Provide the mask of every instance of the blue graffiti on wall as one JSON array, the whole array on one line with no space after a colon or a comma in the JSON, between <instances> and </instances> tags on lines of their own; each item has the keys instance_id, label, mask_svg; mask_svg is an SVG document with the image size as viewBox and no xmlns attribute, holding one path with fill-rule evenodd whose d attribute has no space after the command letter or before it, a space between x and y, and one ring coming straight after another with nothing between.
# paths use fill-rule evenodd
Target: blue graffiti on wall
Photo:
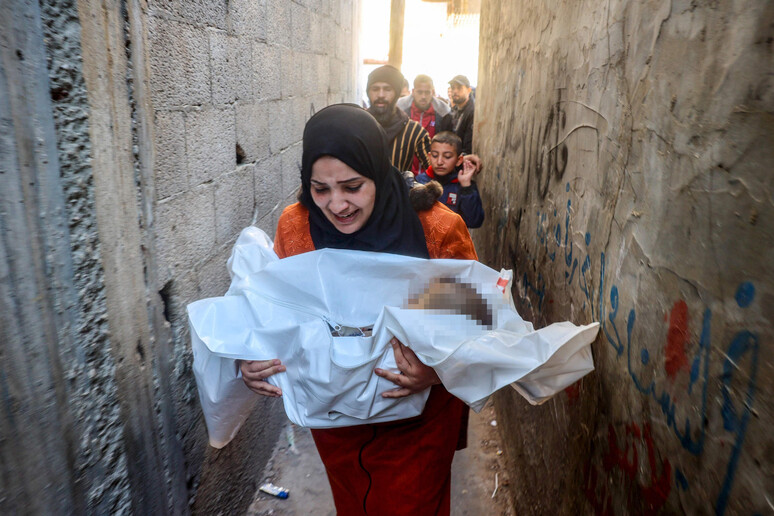
<instances>
[{"instance_id":1,"label":"blue graffiti on wall","mask_svg":"<svg viewBox=\"0 0 774 516\"><path fill-rule=\"evenodd\" d=\"M741 448L743 444L755 396L758 361L759 344L757 335L747 330L742 330L734 335L726 353L726 357L723 366L721 394L723 399L722 414L725 430L731 432L735 437L731 455L727 468L721 492L716 503L716 513L721 515L725 512L738 463ZM731 382L741 360L749 354L750 368L743 408L740 412L731 400L730 389ZM755 296L754 286L748 281L739 286L735 297L739 308L747 308L752 302Z\"/></svg>"},{"instance_id":2,"label":"blue graffiti on wall","mask_svg":"<svg viewBox=\"0 0 774 516\"><path fill-rule=\"evenodd\" d=\"M536 249L543 252L554 263L558 248L563 247L565 285L572 286L580 262L578 286L584 297L583 310L588 306L593 319L599 320L603 336L618 357L626 356L628 375L639 392L655 401L671 430L686 451L697 456L703 453L706 438L705 425L707 418L707 393L711 344L712 310L704 308L698 345L690 362L687 392L689 396L697 390L700 400L698 413L692 410L687 412L695 417L679 417L677 400L665 387L659 388L655 380L648 380L637 369L640 365L647 366L650 361L650 352L644 344L631 342L637 317L636 309L630 308L626 317L622 319L618 286L613 284L608 288L609 314L605 301L605 252L600 253L598 291L592 289L594 261L588 251L584 254L570 238L572 201L568 198L564 218L564 239L562 239L562 225L558 222L549 222L547 212L537 212ZM733 444L722 485L715 506L716 514L723 515L726 509L755 397L758 350L758 335L743 329L732 337L723 365L721 392L723 400L722 413L724 428L734 436ZM531 282L526 271L522 278L526 302L540 313L544 308L547 287L545 278L538 272L536 282ZM749 356L750 368L743 405L737 408L731 397L731 382L739 371L740 360ZM740 309L748 307L755 300L755 286L746 281L739 286L735 298ZM682 491L689 489L689 482L682 470L677 469L674 481ZM586 232L583 239L587 250L592 240L591 232ZM557 210L553 210L554 220L559 216ZM538 300L534 305L530 298ZM567 183L566 192L571 191Z\"/></svg>"}]
</instances>

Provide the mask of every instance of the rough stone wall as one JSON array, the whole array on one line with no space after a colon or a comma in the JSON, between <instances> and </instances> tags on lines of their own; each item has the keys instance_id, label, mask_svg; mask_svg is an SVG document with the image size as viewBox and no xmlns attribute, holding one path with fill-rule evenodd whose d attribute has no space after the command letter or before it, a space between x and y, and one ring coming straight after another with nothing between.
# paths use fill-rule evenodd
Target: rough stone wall
<instances>
[{"instance_id":1,"label":"rough stone wall","mask_svg":"<svg viewBox=\"0 0 774 516\"><path fill-rule=\"evenodd\" d=\"M73 286L78 297L77 355L65 357L66 377L70 378L75 391L71 400L76 420L84 426L77 432L81 436L76 453L76 475L87 491L86 504L96 512L119 513L129 506L128 478L115 379L115 366L110 347L99 240L97 235L92 171L90 165L91 146L88 130L88 101L81 69L80 25L74 0L41 2L41 11L54 125L56 133L59 168L65 198L73 265Z\"/></svg>"},{"instance_id":2,"label":"rough stone wall","mask_svg":"<svg viewBox=\"0 0 774 516\"><path fill-rule=\"evenodd\" d=\"M531 407L511 389L495 397L518 511L527 514L639 514L668 513L769 514L774 489L774 410L773 299L774 259L774 137L774 4L767 2L586 2L486 1L482 10L475 146L487 166L480 183L488 220L474 236L483 261L515 269L514 293L519 309L539 326L562 320L603 325L593 348L597 371L541 407Z\"/></svg>"},{"instance_id":3,"label":"rough stone wall","mask_svg":"<svg viewBox=\"0 0 774 516\"><path fill-rule=\"evenodd\" d=\"M0 168L2 199L0 222L2 264L0 268L0 335L4 344L0 359L0 383L4 409L0 415L2 468L0 487L0 513L84 513L88 508L95 513L121 513L127 510L129 497L125 457L114 377L114 365L109 349L98 239L96 234L85 89L81 72L79 23L72 2L56 2L15 2L3 4L0 79L0 136Z\"/></svg>"},{"instance_id":4,"label":"rough stone wall","mask_svg":"<svg viewBox=\"0 0 774 516\"><path fill-rule=\"evenodd\" d=\"M186 1L15 0L0 7L0 152L0 230L0 333L7 344L0 356L0 458L0 513L239 513L248 508L285 416L276 399L260 403L234 442L220 452L208 447L193 377L184 306L197 298L224 294L229 282L224 262L241 228L252 222L272 234L278 217L298 186L302 127L312 113L330 103L355 100L357 2L348 0L317 2L222 0Z\"/></svg>"}]
</instances>

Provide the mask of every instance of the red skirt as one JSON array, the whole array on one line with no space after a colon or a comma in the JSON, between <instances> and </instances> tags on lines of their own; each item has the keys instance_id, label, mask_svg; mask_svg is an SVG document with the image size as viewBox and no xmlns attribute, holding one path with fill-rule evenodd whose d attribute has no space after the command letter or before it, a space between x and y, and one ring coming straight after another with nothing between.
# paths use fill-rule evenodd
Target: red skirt
<instances>
[{"instance_id":1,"label":"red skirt","mask_svg":"<svg viewBox=\"0 0 774 516\"><path fill-rule=\"evenodd\" d=\"M451 464L455 450L465 448L467 439L468 406L448 393L441 385L433 387L422 415L398 422L311 431L326 470L339 516L420 515L450 515Z\"/></svg>"}]
</instances>

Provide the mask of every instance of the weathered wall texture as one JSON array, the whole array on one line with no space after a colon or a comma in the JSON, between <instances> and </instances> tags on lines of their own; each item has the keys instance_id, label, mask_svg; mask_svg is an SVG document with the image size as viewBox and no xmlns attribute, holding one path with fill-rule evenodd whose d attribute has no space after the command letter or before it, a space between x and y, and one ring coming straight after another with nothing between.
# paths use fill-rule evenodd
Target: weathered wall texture
<instances>
[{"instance_id":1,"label":"weathered wall texture","mask_svg":"<svg viewBox=\"0 0 774 516\"><path fill-rule=\"evenodd\" d=\"M512 267L516 274L515 296L521 311L539 326L566 319L579 323L601 321L602 329L593 349L597 371L541 407L530 407L512 390L497 395L500 425L512 471L516 509L522 514L771 513L774 488L774 354L773 350L774 208L774 5L770 2L622 2L491 1L483 4L475 144L488 169L480 178L488 222L475 236L482 259L494 266Z\"/></svg>"},{"instance_id":2,"label":"weathered wall texture","mask_svg":"<svg viewBox=\"0 0 774 516\"><path fill-rule=\"evenodd\" d=\"M156 254L157 283L174 336L172 383L178 432L189 460L189 482L193 482L201 460L218 473L220 464L227 468L238 452L260 466L267 460L280 422L285 420L279 403L268 403L264 410L280 416L273 419L257 414L232 445L228 459L205 446L192 371L185 308L192 300L224 294L230 281L224 265L239 231L252 222L272 235L283 207L292 202L299 183L302 132L305 121L317 110L331 103L355 100L355 3L350 1L308 2L238 0L229 2L151 1L143 21L147 29L148 108L152 111L153 141L153 166L145 180L153 184L156 202L151 212ZM203 475L195 506L200 513L222 510L236 482L220 473ZM258 477L240 477L240 485L257 486Z\"/></svg>"},{"instance_id":3,"label":"weathered wall texture","mask_svg":"<svg viewBox=\"0 0 774 516\"><path fill-rule=\"evenodd\" d=\"M302 128L309 115L327 104L355 99L357 1L295 2L280 0L131 1L63 0L40 2L17 0L1 5L0 78L0 221L0 334L6 344L0 358L0 457L0 513L238 513L247 509L284 418L280 402L261 403L233 443L220 452L208 447L192 373L184 306L197 298L224 294L229 282L224 262L241 228L253 222L272 234L281 209L291 202L298 183Z\"/></svg>"},{"instance_id":4,"label":"weathered wall texture","mask_svg":"<svg viewBox=\"0 0 774 516\"><path fill-rule=\"evenodd\" d=\"M93 219L88 216L88 167L79 166L85 124L83 91L74 86L79 77L78 42L63 33L44 43L44 35L50 37L52 27L68 26L68 16L53 21L34 1L0 5L0 194L0 337L3 343L0 355L0 463L0 512L6 514L59 512L63 514L81 512L90 500L98 511L109 511L121 503L121 493L113 499L94 499L99 485L123 485L123 501L127 501L125 468L113 459L122 455L120 432L116 435L116 410L92 396L102 388L103 369L109 371L111 365L102 349L106 332L97 309L93 315L79 309L79 305L100 294L99 267L88 254L93 252ZM67 139L55 130L55 124L75 128ZM91 342L83 346L81 335ZM65 68L62 61L70 61L71 67ZM52 70L51 90L47 77ZM67 406L79 407L71 412Z\"/></svg>"},{"instance_id":5,"label":"weathered wall texture","mask_svg":"<svg viewBox=\"0 0 774 516\"><path fill-rule=\"evenodd\" d=\"M77 296L78 324L75 335L79 351L73 356L64 356L63 365L73 388L71 403L76 407L75 420L84 426L77 432L81 437L77 447L76 474L87 489L86 504L100 512L117 512L129 502L128 477L115 378L115 363L110 348L99 240L97 231L92 171L90 165L91 144L89 140L88 103L82 72L80 33L76 6L73 0L42 2L41 9L52 112L56 131L58 159L69 229L73 266L72 282Z\"/></svg>"}]
</instances>

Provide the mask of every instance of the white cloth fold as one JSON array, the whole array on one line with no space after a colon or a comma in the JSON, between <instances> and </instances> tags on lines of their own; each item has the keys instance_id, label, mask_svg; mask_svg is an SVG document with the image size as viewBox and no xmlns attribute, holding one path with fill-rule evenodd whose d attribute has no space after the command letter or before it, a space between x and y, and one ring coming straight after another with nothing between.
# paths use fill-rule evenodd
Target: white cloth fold
<instances>
[{"instance_id":1,"label":"white cloth fold","mask_svg":"<svg viewBox=\"0 0 774 516\"><path fill-rule=\"evenodd\" d=\"M211 444L220 448L230 441L246 418L258 396L245 387L235 360L265 360L279 358L288 370L270 377L267 381L282 388L284 408L291 422L313 428L328 428L403 419L421 414L430 390L400 399L383 398L380 394L396 386L372 373L375 367L397 371L390 342L393 335L413 350L422 362L434 368L447 389L478 411L491 393L510 383L533 404L542 402L594 369L589 346L598 332L598 323L579 327L565 321L537 330L518 315L510 298L510 283L503 285L502 274L472 260L429 260L379 253L325 249L278 260L265 233L252 226L242 231L228 264L233 278L227 296L200 300L188 306L196 378ZM479 297L485 300L491 315L491 327L487 327L459 310L410 308L406 300L425 291L432 280L452 277L456 283L474 286ZM372 335L341 337L332 334L340 325L352 328L374 327Z\"/></svg>"}]
</instances>

